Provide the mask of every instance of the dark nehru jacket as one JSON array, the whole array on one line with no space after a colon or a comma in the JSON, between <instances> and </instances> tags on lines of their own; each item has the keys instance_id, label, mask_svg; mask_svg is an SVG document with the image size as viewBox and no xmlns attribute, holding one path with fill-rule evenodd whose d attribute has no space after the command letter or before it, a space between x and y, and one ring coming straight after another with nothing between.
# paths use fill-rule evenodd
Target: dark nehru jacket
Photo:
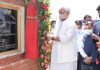
<instances>
[{"instance_id":1,"label":"dark nehru jacket","mask_svg":"<svg viewBox=\"0 0 100 70\"><path fill-rule=\"evenodd\" d=\"M86 54L90 57L92 57L94 44L92 40L91 35L87 35L84 39L84 50ZM84 58L82 58L82 63L88 65L84 62ZM91 64L93 63L89 64L89 65L93 65Z\"/></svg>"}]
</instances>

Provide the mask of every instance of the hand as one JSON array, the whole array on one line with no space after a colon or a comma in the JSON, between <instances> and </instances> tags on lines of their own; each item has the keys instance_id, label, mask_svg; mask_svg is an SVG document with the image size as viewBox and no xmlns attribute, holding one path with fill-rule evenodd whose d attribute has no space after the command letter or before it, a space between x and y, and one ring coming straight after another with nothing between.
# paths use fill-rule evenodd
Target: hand
<instances>
[{"instance_id":1,"label":"hand","mask_svg":"<svg viewBox=\"0 0 100 70\"><path fill-rule=\"evenodd\" d=\"M86 56L84 61L86 64L90 64L91 62L91 57L87 56Z\"/></svg>"},{"instance_id":2,"label":"hand","mask_svg":"<svg viewBox=\"0 0 100 70\"><path fill-rule=\"evenodd\" d=\"M54 37L55 42L56 41L60 41L60 40L59 36L55 36L57 37Z\"/></svg>"},{"instance_id":3,"label":"hand","mask_svg":"<svg viewBox=\"0 0 100 70\"><path fill-rule=\"evenodd\" d=\"M100 41L96 43L97 47L100 48Z\"/></svg>"},{"instance_id":4,"label":"hand","mask_svg":"<svg viewBox=\"0 0 100 70\"><path fill-rule=\"evenodd\" d=\"M47 39L48 41L52 40L52 37L48 36Z\"/></svg>"},{"instance_id":5,"label":"hand","mask_svg":"<svg viewBox=\"0 0 100 70\"><path fill-rule=\"evenodd\" d=\"M49 40L48 43L50 46L51 48L53 44L53 41L51 40Z\"/></svg>"},{"instance_id":6,"label":"hand","mask_svg":"<svg viewBox=\"0 0 100 70\"><path fill-rule=\"evenodd\" d=\"M100 53L100 48L98 48L98 52Z\"/></svg>"},{"instance_id":7,"label":"hand","mask_svg":"<svg viewBox=\"0 0 100 70\"><path fill-rule=\"evenodd\" d=\"M100 37L93 33L91 33L92 38L95 40L100 40Z\"/></svg>"},{"instance_id":8,"label":"hand","mask_svg":"<svg viewBox=\"0 0 100 70\"><path fill-rule=\"evenodd\" d=\"M48 40L52 40L52 36L48 35L46 36Z\"/></svg>"}]
</instances>

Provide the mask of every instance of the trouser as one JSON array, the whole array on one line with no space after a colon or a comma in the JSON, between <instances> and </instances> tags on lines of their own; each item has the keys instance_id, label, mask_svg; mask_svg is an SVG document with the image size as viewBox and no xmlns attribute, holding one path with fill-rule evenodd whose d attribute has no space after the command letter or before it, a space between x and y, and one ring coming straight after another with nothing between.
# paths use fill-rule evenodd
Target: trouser
<instances>
[{"instance_id":1,"label":"trouser","mask_svg":"<svg viewBox=\"0 0 100 70\"><path fill-rule=\"evenodd\" d=\"M55 63L51 62L50 66L50 70L77 70L77 61L72 61L74 62L70 62L60 63Z\"/></svg>"},{"instance_id":2,"label":"trouser","mask_svg":"<svg viewBox=\"0 0 100 70\"><path fill-rule=\"evenodd\" d=\"M99 64L93 63L93 70L100 70L100 62Z\"/></svg>"},{"instance_id":3,"label":"trouser","mask_svg":"<svg viewBox=\"0 0 100 70\"><path fill-rule=\"evenodd\" d=\"M81 70L93 70L93 66L85 65L86 64L81 64Z\"/></svg>"},{"instance_id":4,"label":"trouser","mask_svg":"<svg viewBox=\"0 0 100 70\"><path fill-rule=\"evenodd\" d=\"M82 58L80 54L81 53L78 53L78 57L77 64L77 70L81 70L81 58Z\"/></svg>"}]
</instances>

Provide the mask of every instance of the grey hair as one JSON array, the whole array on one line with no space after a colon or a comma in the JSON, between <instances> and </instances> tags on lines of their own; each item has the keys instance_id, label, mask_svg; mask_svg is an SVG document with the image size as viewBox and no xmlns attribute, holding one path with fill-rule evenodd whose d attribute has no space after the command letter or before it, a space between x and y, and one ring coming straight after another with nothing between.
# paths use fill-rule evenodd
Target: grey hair
<instances>
[{"instance_id":1,"label":"grey hair","mask_svg":"<svg viewBox=\"0 0 100 70\"><path fill-rule=\"evenodd\" d=\"M70 13L70 8L63 7L66 11L69 15Z\"/></svg>"}]
</instances>

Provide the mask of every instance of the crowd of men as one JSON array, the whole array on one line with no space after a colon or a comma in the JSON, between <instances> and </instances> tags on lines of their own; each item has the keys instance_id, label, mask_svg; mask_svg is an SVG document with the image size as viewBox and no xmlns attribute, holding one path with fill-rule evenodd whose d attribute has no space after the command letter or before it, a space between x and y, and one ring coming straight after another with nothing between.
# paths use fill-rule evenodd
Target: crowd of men
<instances>
[{"instance_id":1,"label":"crowd of men","mask_svg":"<svg viewBox=\"0 0 100 70\"><path fill-rule=\"evenodd\" d=\"M48 39L53 41L52 48L51 57L50 70L100 70L100 20L94 20L96 21L92 20L92 19L91 15L86 15L84 16L84 20L78 20L74 22L71 22L70 13L70 9L65 7L62 7L59 11L59 20L60 20L55 27L55 29L54 27L55 21L52 22L52 29L53 27L54 29L54 30L51 36L49 35L48 34ZM96 10L98 12L99 16L100 19L100 5L99 5ZM77 59L77 49L78 51L78 62Z\"/></svg>"}]
</instances>

